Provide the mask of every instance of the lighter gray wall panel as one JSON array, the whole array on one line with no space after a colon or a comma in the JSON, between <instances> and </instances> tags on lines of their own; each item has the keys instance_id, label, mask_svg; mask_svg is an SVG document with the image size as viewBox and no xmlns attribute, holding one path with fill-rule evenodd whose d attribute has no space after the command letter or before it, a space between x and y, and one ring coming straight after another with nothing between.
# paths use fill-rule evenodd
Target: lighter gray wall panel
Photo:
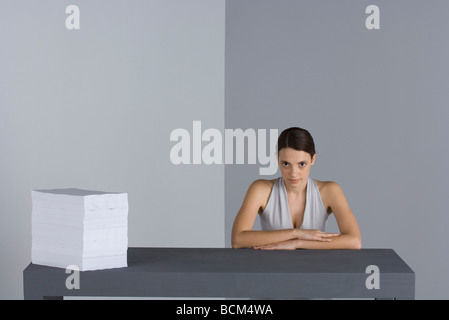
<instances>
[{"instance_id":1,"label":"lighter gray wall panel","mask_svg":"<svg viewBox=\"0 0 449 320\"><path fill-rule=\"evenodd\" d=\"M93 190L128 192L129 196L129 246L224 247L224 166L174 166L170 160L170 132L177 128L191 129L193 120L202 120L205 125L224 130L224 29L225 1L192 0L124 1L76 1L72 3L55 1L3 1L0 16L0 36L2 43L0 54L1 109L0 114L1 180L0 222L1 298L22 298L22 270L31 260L31 189L76 187ZM80 30L65 29L66 8L71 3L80 7Z\"/></svg>"}]
</instances>

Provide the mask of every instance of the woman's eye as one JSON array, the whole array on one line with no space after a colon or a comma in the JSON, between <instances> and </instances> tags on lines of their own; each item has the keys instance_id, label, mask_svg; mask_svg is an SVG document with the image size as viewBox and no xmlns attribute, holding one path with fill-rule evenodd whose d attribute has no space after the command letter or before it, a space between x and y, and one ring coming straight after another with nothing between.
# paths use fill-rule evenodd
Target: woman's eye
<instances>
[{"instance_id":1,"label":"woman's eye","mask_svg":"<svg viewBox=\"0 0 449 320\"><path fill-rule=\"evenodd\" d=\"M283 166L286 167L289 165L287 162L282 163Z\"/></svg>"},{"instance_id":2,"label":"woman's eye","mask_svg":"<svg viewBox=\"0 0 449 320\"><path fill-rule=\"evenodd\" d=\"M300 167L305 167L306 163L305 162L301 162L299 163Z\"/></svg>"}]
</instances>

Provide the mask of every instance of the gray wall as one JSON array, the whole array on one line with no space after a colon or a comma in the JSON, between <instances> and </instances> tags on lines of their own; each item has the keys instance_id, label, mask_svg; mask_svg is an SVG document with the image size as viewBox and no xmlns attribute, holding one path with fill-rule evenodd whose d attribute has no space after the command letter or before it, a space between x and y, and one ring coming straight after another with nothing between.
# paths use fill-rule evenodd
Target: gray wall
<instances>
[{"instance_id":1,"label":"gray wall","mask_svg":"<svg viewBox=\"0 0 449 320\"><path fill-rule=\"evenodd\" d=\"M75 187L96 190L129 192L129 246L224 247L224 166L175 166L170 161L170 132L177 128L191 129L193 120L202 120L204 125L224 130L224 29L225 1L189 0L132 1L132 5L126 1L11 1L2 1L0 13L0 102L0 169L1 173L0 214L0 298L22 299L22 271L31 260L31 189ZM71 3L80 7L80 30L65 29L66 8Z\"/></svg>"},{"instance_id":2,"label":"gray wall","mask_svg":"<svg viewBox=\"0 0 449 320\"><path fill-rule=\"evenodd\" d=\"M171 130L183 127L192 133L192 121L201 120L203 128L279 129L298 125L310 130L317 144L318 160L311 173L316 179L337 181L341 185L360 224L365 248L394 248L416 272L418 298L447 298L449 258L444 237L449 216L444 212L448 177L445 161L448 155L448 70L449 49L445 22L449 4L442 1L385 1L187 0L131 1L2 1L0 20L0 299L22 299L22 271L31 259L31 189L74 187L98 190L128 192L130 204L129 223L129 246L230 247L230 227L251 181L259 177L259 165L173 165L169 159ZM380 8L381 30L365 29L365 7L376 3ZM81 12L81 30L67 30L65 7L71 4L79 5ZM336 229L335 221L330 220L329 230Z\"/></svg>"},{"instance_id":3,"label":"gray wall","mask_svg":"<svg viewBox=\"0 0 449 320\"><path fill-rule=\"evenodd\" d=\"M449 3L438 1L315 1L227 0L226 5L226 83L225 128L276 128L280 131L293 125L307 128L314 137L317 149L317 161L310 174L316 179L336 181L341 185L361 228L364 248L393 248L416 272L416 298L448 298L448 278L449 258L444 237L449 221L449 216L444 209L448 193L446 184L449 177L447 166L449 129L446 123L449 118L447 103L449 96L447 76L449 69L447 59L449 52L444 16L449 10ZM225 166L226 245L230 246L230 232L234 217L240 206L249 184L255 179L260 178L257 165ZM376 3L380 9L380 30L368 30L365 26L365 7ZM332 217L327 230L338 230ZM271 180L281 174L264 177Z\"/></svg>"}]
</instances>

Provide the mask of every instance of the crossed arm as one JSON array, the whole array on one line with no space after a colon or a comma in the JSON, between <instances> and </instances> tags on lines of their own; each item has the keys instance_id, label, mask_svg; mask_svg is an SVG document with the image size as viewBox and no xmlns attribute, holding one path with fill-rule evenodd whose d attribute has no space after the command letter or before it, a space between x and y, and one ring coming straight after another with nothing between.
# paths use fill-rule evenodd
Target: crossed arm
<instances>
[{"instance_id":1,"label":"crossed arm","mask_svg":"<svg viewBox=\"0 0 449 320\"><path fill-rule=\"evenodd\" d=\"M358 224L339 185L334 182L329 182L323 187L322 194L323 200L334 214L340 231L340 234L333 233L329 233L318 230L290 229L267 231L254 231L252 230L258 211L263 205L269 195L269 190L267 191L267 186L263 181L259 180L253 183L249 188L244 200L242 206L235 219L232 231L232 247L236 248L251 247L255 249L273 250L277 249L292 250L301 248L304 249L361 249L361 237Z\"/></svg>"}]
</instances>

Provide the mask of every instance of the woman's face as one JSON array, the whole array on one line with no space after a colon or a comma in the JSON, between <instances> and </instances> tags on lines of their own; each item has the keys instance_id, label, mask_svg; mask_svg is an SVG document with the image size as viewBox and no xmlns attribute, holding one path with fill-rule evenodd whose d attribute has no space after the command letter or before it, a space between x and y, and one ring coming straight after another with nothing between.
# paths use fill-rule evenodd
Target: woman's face
<instances>
[{"instance_id":1,"label":"woman's face","mask_svg":"<svg viewBox=\"0 0 449 320\"><path fill-rule=\"evenodd\" d=\"M314 164L316 157L316 153L312 158L310 154L304 151L300 151L290 148L283 148L279 151L278 158L278 162L281 173L285 183L292 188L302 187L306 185L310 170L311 166Z\"/></svg>"}]
</instances>

